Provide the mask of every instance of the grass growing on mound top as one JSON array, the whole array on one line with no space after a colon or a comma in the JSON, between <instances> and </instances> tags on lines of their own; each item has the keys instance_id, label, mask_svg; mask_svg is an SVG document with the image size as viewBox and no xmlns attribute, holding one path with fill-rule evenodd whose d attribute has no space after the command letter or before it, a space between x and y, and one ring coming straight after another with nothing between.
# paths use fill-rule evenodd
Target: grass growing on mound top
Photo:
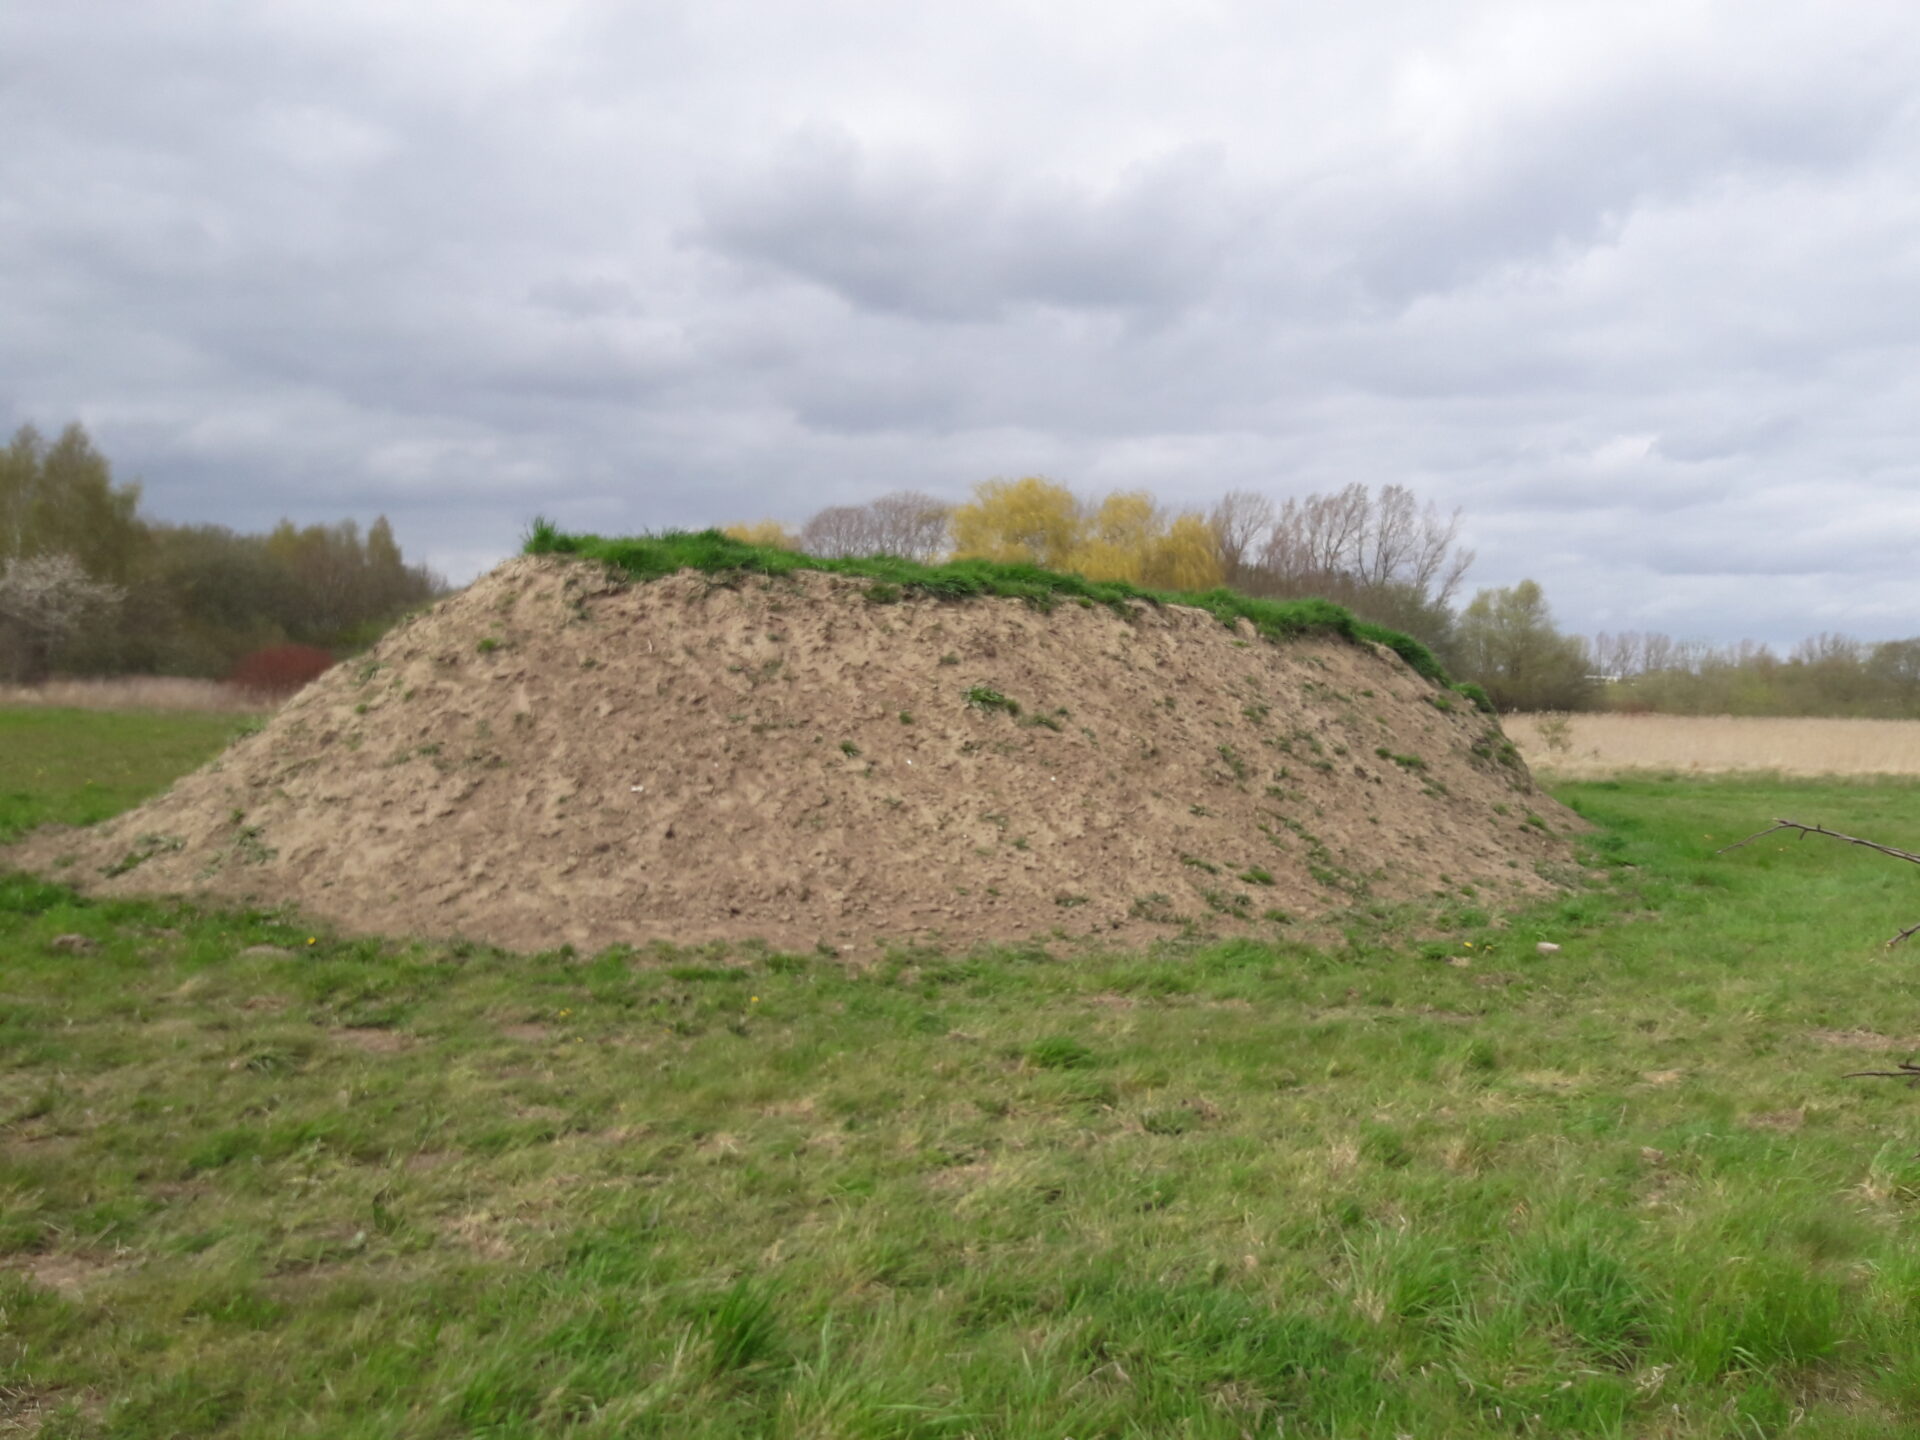
<instances>
[{"instance_id":1,"label":"grass growing on mound top","mask_svg":"<svg viewBox=\"0 0 1920 1440\"><path fill-rule=\"evenodd\" d=\"M981 595L1020 599L1044 609L1068 599L1100 604L1119 610L1129 601L1192 606L1210 612L1227 627L1244 618L1270 641L1321 633L1389 646L1421 675L1442 686L1451 683L1444 669L1426 645L1407 635L1360 620L1346 608L1322 599L1275 600L1254 598L1223 587L1197 592L1158 591L1119 581L1096 581L1031 565L967 559L932 565L886 556L828 559L736 541L717 530L613 538L563 533L549 521L536 518L523 550L530 555L563 554L598 560L641 582L692 569L710 573L753 573L779 575L808 570L865 578L909 592L952 601Z\"/></svg>"}]
</instances>

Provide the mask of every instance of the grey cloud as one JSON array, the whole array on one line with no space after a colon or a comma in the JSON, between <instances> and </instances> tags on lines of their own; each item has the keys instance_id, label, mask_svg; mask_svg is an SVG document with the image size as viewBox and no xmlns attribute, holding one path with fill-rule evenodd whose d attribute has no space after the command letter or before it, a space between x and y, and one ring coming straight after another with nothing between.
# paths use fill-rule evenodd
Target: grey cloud
<instances>
[{"instance_id":1,"label":"grey cloud","mask_svg":"<svg viewBox=\"0 0 1920 1440\"><path fill-rule=\"evenodd\" d=\"M527 298L530 303L568 317L581 320L613 316L631 316L644 314L645 308L635 288L625 280L609 276L561 277L538 282L528 289Z\"/></svg>"},{"instance_id":2,"label":"grey cloud","mask_svg":"<svg viewBox=\"0 0 1920 1440\"><path fill-rule=\"evenodd\" d=\"M845 134L798 136L762 171L711 196L688 240L748 266L822 285L858 307L948 321L991 321L1019 303L1071 309L1164 310L1195 301L1210 284L1210 262L1225 248L1233 218L1221 215L1209 179L1217 164L1208 153L1177 154L1137 165L1103 193L1054 181L1010 182L1005 176L956 173L927 157L875 157Z\"/></svg>"},{"instance_id":3,"label":"grey cloud","mask_svg":"<svg viewBox=\"0 0 1920 1440\"><path fill-rule=\"evenodd\" d=\"M1777 639L1840 623L1905 635L1920 604L1897 544L1920 484L1912 391L1920 294L1913 39L1904 7L1862 2L1840 26L1801 7L1377 6L1362 14L1266 7L971 4L804 13L769 3L232 7L182 2L1 10L0 416L88 422L159 515L249 525L389 510L405 543L461 576L510 547L536 510L603 531L807 513L909 484L953 496L990 474L1047 473L1083 488L1144 487L1185 505L1249 484L1281 493L1396 480L1467 514L1480 585L1538 575L1565 624Z\"/></svg>"}]
</instances>

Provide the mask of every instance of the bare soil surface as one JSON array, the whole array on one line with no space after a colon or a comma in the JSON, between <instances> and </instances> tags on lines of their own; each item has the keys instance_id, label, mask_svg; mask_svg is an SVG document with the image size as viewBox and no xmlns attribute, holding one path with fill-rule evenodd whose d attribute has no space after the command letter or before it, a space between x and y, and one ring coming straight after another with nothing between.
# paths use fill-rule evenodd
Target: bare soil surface
<instances>
[{"instance_id":1,"label":"bare soil surface","mask_svg":"<svg viewBox=\"0 0 1920 1440\"><path fill-rule=\"evenodd\" d=\"M191 893L296 907L347 932L460 936L517 949L760 940L782 949L1078 937L1129 945L1183 930L1269 934L1365 903L1431 900L1471 884L1483 908L1542 894L1569 871L1569 836L1581 822L1540 792L1493 720L1428 682L1383 648L1331 640L1272 644L1186 607L1032 607L1016 600L896 600L862 582L818 573L725 580L691 573L634 586L583 560L518 558L401 626L365 658L336 667L216 760L139 809L84 831L40 832L0 858L104 894Z\"/></svg>"}]
</instances>

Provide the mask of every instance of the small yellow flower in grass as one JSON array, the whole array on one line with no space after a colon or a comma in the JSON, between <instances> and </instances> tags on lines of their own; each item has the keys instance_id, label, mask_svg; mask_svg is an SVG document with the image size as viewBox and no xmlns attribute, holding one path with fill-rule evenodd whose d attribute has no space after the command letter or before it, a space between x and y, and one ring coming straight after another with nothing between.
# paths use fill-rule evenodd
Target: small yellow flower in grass
<instances>
[{"instance_id":1,"label":"small yellow flower in grass","mask_svg":"<svg viewBox=\"0 0 1920 1440\"><path fill-rule=\"evenodd\" d=\"M317 937L309 937L308 941L306 942L309 946L317 944Z\"/></svg>"},{"instance_id":2,"label":"small yellow flower in grass","mask_svg":"<svg viewBox=\"0 0 1920 1440\"><path fill-rule=\"evenodd\" d=\"M750 1003L756 1004L759 1003L759 996L752 996L750 999Z\"/></svg>"}]
</instances>

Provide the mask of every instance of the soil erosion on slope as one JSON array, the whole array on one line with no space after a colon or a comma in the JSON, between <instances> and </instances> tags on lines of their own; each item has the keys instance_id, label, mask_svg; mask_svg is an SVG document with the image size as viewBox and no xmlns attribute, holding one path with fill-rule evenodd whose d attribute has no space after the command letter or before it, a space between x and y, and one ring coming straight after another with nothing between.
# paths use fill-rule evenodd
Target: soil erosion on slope
<instances>
[{"instance_id":1,"label":"soil erosion on slope","mask_svg":"<svg viewBox=\"0 0 1920 1440\"><path fill-rule=\"evenodd\" d=\"M1360 903L1423 899L1471 885L1485 906L1547 891L1579 821L1540 792L1496 724L1380 647L1334 639L1272 643L1184 606L1062 604L1044 612L1012 599L931 600L819 572L722 578L690 572L634 585L583 559L518 558L397 629L367 656L336 667L218 759L141 808L86 831L42 832L0 858L103 893L200 893L296 907L351 932L464 936L519 949L755 939L787 949L916 940L950 946L1060 934L1131 945L1185 929L1272 935Z\"/></svg>"}]
</instances>

